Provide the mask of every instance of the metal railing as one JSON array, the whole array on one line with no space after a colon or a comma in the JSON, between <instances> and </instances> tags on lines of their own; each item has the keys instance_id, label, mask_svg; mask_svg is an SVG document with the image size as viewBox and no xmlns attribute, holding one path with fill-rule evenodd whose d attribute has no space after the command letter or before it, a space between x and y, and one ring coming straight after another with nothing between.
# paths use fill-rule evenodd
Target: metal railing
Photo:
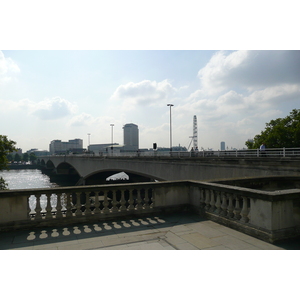
<instances>
[{"instance_id":1,"label":"metal railing","mask_svg":"<svg viewBox=\"0 0 300 300\"><path fill-rule=\"evenodd\" d=\"M215 151L213 150L187 151L159 151L152 150L146 151L124 152L117 151L112 153L101 152L97 153L75 154L66 154L69 156L87 156L91 157L95 156L99 157L170 157L187 158L192 157L199 158L204 157L209 158L209 157L213 158L220 157L224 158L237 157L253 158L256 157L300 157L300 148L272 148L261 151L258 149L252 149L230 150L219 150Z\"/></svg>"}]
</instances>

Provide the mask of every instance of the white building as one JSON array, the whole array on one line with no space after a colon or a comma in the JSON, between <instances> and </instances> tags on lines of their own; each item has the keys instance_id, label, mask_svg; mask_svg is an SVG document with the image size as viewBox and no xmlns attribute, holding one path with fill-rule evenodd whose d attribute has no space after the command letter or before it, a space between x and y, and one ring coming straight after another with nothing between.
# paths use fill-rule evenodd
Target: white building
<instances>
[{"instance_id":1,"label":"white building","mask_svg":"<svg viewBox=\"0 0 300 300\"><path fill-rule=\"evenodd\" d=\"M63 142L60 140L52 140L49 146L49 150L51 154L61 154L69 151L73 152L77 152L81 153L83 150L83 140L81 139L73 139L75 140L70 140L67 142Z\"/></svg>"},{"instance_id":2,"label":"white building","mask_svg":"<svg viewBox=\"0 0 300 300\"><path fill-rule=\"evenodd\" d=\"M111 151L111 147L113 146L113 147L114 152L118 150L120 153L119 147L120 149L120 145L118 143L114 143L113 145L110 143L108 144L93 144L88 146L88 150L89 152L93 152L95 154L103 154L107 153Z\"/></svg>"}]
</instances>

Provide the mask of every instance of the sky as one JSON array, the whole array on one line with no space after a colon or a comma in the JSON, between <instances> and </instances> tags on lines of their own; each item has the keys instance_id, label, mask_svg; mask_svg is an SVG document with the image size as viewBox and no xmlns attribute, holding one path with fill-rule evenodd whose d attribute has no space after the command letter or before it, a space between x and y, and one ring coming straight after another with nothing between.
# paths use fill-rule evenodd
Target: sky
<instances>
[{"instance_id":1,"label":"sky","mask_svg":"<svg viewBox=\"0 0 300 300\"><path fill-rule=\"evenodd\" d=\"M300 51L251 50L247 51L169 50L91 50L49 50L19 50L7 51L0 51L0 76L1 134L5 135L17 142L17 146L26 151L32 148L49 149L50 140L59 139L65 141L76 138L83 139L86 148L90 132L90 144L111 143L111 128L110 124L114 124L113 133L114 142L123 144L123 124L132 123L139 125L140 148L151 148L155 141L159 147L169 147L170 127L170 110L167 104L174 104L171 110L172 124L172 144L188 147L193 133L193 116L197 115L198 127L198 148L220 150L220 142L224 140L227 148L243 148L247 139L252 138L265 128L265 123L276 118L285 117L294 108L300 109Z\"/></svg>"},{"instance_id":2,"label":"sky","mask_svg":"<svg viewBox=\"0 0 300 300\"><path fill-rule=\"evenodd\" d=\"M197 115L198 127L198 148L220 150L220 142L224 141L227 148L245 148L245 142L261 132L269 120L287 116L291 110L300 106L300 52L294 44L290 47L289 41L295 41L292 25L296 24L296 11L288 9L289 17L279 24L275 13L284 14L285 9L275 3L267 25L264 13L270 8L260 2L252 1L253 7L248 7L248 14L243 14L243 8L239 1L217 2L201 5L201 10L181 6L178 2L154 1L146 8L141 6L140 1L117 2L93 10L93 1L86 1L85 8L75 1L67 19L63 12L70 11L67 1L60 2L59 11L55 5L59 3L54 0L45 11L39 1L19 2L18 10L14 10L14 2L2 4L13 14L3 14L0 23L0 47L0 112L1 134L17 142L17 146L24 151L34 148L49 150L50 141L57 139L64 141L79 138L83 140L83 146L87 147L89 133L91 144L111 143L111 124L113 124L113 141L123 145L123 126L128 123L138 124L140 148L151 148L154 142L159 147L170 147L170 110L167 104L174 104L171 110L172 124L172 145L189 147L193 131L193 116ZM37 10L23 13L33 2ZM209 12L213 12L214 21L217 17L220 22L212 22ZM235 4L236 10L227 10L230 4ZM261 3L259 12L255 7L255 3ZM218 3L219 10L212 11Z\"/></svg>"}]
</instances>

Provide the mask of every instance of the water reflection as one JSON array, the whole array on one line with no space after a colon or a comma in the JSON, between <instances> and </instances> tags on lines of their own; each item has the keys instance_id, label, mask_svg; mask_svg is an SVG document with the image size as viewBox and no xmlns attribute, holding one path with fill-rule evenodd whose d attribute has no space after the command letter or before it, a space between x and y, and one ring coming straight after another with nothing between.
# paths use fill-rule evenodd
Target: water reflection
<instances>
[{"instance_id":1,"label":"water reflection","mask_svg":"<svg viewBox=\"0 0 300 300\"><path fill-rule=\"evenodd\" d=\"M57 186L55 183L50 182L50 178L39 170L37 169L25 169L21 170L6 170L0 171L0 177L4 177L3 178L6 182L8 184L8 188L12 190L15 189L22 189L45 188L49 188Z\"/></svg>"}]
</instances>

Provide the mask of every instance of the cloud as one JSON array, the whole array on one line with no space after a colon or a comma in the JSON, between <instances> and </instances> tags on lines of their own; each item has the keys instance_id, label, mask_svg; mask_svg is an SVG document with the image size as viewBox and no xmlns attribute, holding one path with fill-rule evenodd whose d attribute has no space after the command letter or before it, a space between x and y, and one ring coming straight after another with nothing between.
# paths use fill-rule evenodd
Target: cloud
<instances>
[{"instance_id":1,"label":"cloud","mask_svg":"<svg viewBox=\"0 0 300 300\"><path fill-rule=\"evenodd\" d=\"M70 119L67 124L70 126L84 126L91 125L94 121L94 117L91 115L86 113L82 113L82 114L75 116Z\"/></svg>"},{"instance_id":2,"label":"cloud","mask_svg":"<svg viewBox=\"0 0 300 300\"><path fill-rule=\"evenodd\" d=\"M128 110L133 108L137 106L149 106L156 105L170 98L175 95L176 89L166 80L160 82L146 80L136 83L131 82L124 85L119 86L114 93L110 99L116 101L123 103L124 108Z\"/></svg>"},{"instance_id":3,"label":"cloud","mask_svg":"<svg viewBox=\"0 0 300 300\"><path fill-rule=\"evenodd\" d=\"M31 116L35 116L42 120L54 120L58 119L74 114L77 110L77 105L67 100L63 99L59 97L55 97L50 99L46 99L39 102L35 102L29 99L22 99L18 101L6 100L0 100L1 107L3 107L3 111L18 111L27 112L27 114Z\"/></svg>"},{"instance_id":4,"label":"cloud","mask_svg":"<svg viewBox=\"0 0 300 300\"><path fill-rule=\"evenodd\" d=\"M14 75L20 72L20 70L17 64L10 58L5 58L5 57L2 51L0 51L0 84L2 84L10 81Z\"/></svg>"},{"instance_id":5,"label":"cloud","mask_svg":"<svg viewBox=\"0 0 300 300\"><path fill-rule=\"evenodd\" d=\"M34 107L31 107L31 114L34 115L43 120L53 120L65 117L66 116L73 114L76 112L77 106L69 101L61 98L59 97L54 97L56 98L46 99L35 104Z\"/></svg>"},{"instance_id":6,"label":"cloud","mask_svg":"<svg viewBox=\"0 0 300 300\"><path fill-rule=\"evenodd\" d=\"M230 88L242 88L252 92L255 89L263 89L267 87L285 84L295 84L300 82L300 51L236 51L229 53L223 51L219 51L212 57L205 67L198 72L202 87L209 94L219 93Z\"/></svg>"}]
</instances>

